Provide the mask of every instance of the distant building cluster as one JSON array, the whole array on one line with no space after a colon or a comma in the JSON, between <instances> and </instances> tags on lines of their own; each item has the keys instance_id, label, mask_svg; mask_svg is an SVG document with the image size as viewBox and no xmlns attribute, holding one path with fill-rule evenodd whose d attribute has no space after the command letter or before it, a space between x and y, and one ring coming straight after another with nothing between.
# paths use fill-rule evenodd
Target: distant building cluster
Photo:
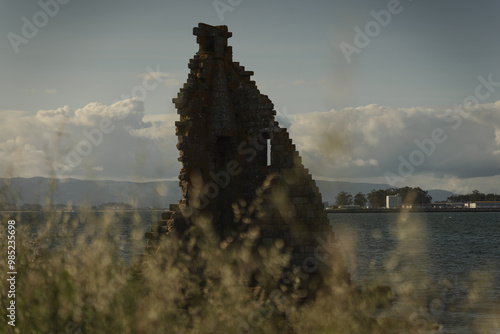
<instances>
[{"instance_id":1,"label":"distant building cluster","mask_svg":"<svg viewBox=\"0 0 500 334\"><path fill-rule=\"evenodd\" d=\"M500 201L477 201L475 202L470 202L464 203L464 207L467 208L475 209L480 208L500 208Z\"/></svg>"},{"instance_id":2,"label":"distant building cluster","mask_svg":"<svg viewBox=\"0 0 500 334\"><path fill-rule=\"evenodd\" d=\"M402 196L398 195L388 195L390 196L386 196L386 207L387 209L400 208L402 207Z\"/></svg>"},{"instance_id":3,"label":"distant building cluster","mask_svg":"<svg viewBox=\"0 0 500 334\"><path fill-rule=\"evenodd\" d=\"M438 209L449 208L447 209L454 208L477 209L496 209L500 208L500 201L470 201L466 202L440 202L434 203L432 207Z\"/></svg>"},{"instance_id":4,"label":"distant building cluster","mask_svg":"<svg viewBox=\"0 0 500 334\"><path fill-rule=\"evenodd\" d=\"M457 209L464 208L464 203L462 202L436 202L432 204L432 208L435 209Z\"/></svg>"}]
</instances>

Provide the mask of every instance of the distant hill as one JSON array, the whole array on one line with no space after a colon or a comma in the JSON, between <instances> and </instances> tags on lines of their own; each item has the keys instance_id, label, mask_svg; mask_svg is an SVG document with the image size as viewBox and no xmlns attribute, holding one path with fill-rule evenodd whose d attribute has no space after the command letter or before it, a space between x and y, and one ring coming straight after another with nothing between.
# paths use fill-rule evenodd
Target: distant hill
<instances>
[{"instance_id":1,"label":"distant hill","mask_svg":"<svg viewBox=\"0 0 500 334\"><path fill-rule=\"evenodd\" d=\"M52 198L52 204L65 204L70 203L76 205L96 205L104 203L112 202L132 204L135 207L146 207L150 206L161 207L166 207L171 203L178 203L181 197L181 193L178 181L138 182L114 181L107 180L103 181L77 180L78 179L55 180L51 181L49 178L37 177L35 178L14 178L10 179L10 184L6 185L4 180L2 180L4 185L0 190L0 196L5 197L5 201L19 206L25 203L44 205L48 198Z\"/></svg>"},{"instance_id":2,"label":"distant hill","mask_svg":"<svg viewBox=\"0 0 500 334\"><path fill-rule=\"evenodd\" d=\"M437 189L433 189L431 190L427 190L429 195L432 196L433 202L440 201L446 201L449 196L456 195L456 194L449 191Z\"/></svg>"},{"instance_id":3,"label":"distant hill","mask_svg":"<svg viewBox=\"0 0 500 334\"><path fill-rule=\"evenodd\" d=\"M51 203L56 204L95 205L112 202L131 204L135 207L147 207L152 206L162 208L166 207L171 203L178 203L181 197L181 191L177 181L137 182L115 181L97 181L72 179L60 180L52 180L41 177L23 178L0 179L0 200L20 206L24 203L45 205L48 198L52 198ZM324 201L333 204L337 195L342 191L350 192L353 196L359 192L367 194L374 189L386 189L391 186L384 184L356 183L333 181L316 181ZM443 201L454 193L444 190L428 190L434 201Z\"/></svg>"}]
</instances>

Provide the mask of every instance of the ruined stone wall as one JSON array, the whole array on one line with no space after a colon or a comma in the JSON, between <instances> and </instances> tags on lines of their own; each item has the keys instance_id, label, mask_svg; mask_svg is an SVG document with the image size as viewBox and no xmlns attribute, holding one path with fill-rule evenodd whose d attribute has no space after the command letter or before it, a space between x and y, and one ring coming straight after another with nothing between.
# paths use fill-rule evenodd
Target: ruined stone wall
<instances>
[{"instance_id":1,"label":"ruined stone wall","mask_svg":"<svg viewBox=\"0 0 500 334\"><path fill-rule=\"evenodd\" d=\"M313 263L311 259L321 258L328 249L335 249L339 263L344 263L335 245L324 246L335 241L319 191L308 170L301 164L301 159L286 130L274 120L274 106L268 97L260 93L255 84L250 78L254 74L232 60L232 49L227 42L231 35L226 26L212 26L200 24L194 30L200 50L188 64L190 71L187 81L174 101L181 120L175 123L182 166L179 177L183 197L178 205L172 205L152 231L146 235L149 240L148 252L154 251L157 238L173 229L180 233L198 216L207 216L211 218L214 228L222 237L237 233L236 223L241 217L234 216L235 205L250 205L259 199L258 210L246 221L260 228L261 234L260 242L265 245L281 239L292 254L292 266L308 266L321 265L320 260Z\"/></svg>"},{"instance_id":2,"label":"ruined stone wall","mask_svg":"<svg viewBox=\"0 0 500 334\"><path fill-rule=\"evenodd\" d=\"M217 230L224 231L233 221L231 202L239 198L249 201L255 196L255 191L262 183L267 173L267 152L265 136L270 132L273 125L273 105L267 96L261 94L250 77L254 73L247 71L232 59L232 50L227 45L227 40L231 35L225 26L214 27L201 25L193 31L201 48L189 64L190 72L187 82L174 101L181 119L176 124L182 168L179 176L183 194L183 204L211 215Z\"/></svg>"}]
</instances>

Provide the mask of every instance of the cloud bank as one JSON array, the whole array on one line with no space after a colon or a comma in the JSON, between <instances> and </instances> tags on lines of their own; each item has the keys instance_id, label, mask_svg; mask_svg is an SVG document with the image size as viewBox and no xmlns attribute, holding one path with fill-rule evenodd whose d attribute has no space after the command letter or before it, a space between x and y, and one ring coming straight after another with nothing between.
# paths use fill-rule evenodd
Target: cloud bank
<instances>
[{"instance_id":1,"label":"cloud bank","mask_svg":"<svg viewBox=\"0 0 500 334\"><path fill-rule=\"evenodd\" d=\"M395 186L420 185L428 189L440 187L454 191L468 191L476 187L485 192L492 191L500 178L500 101L471 107L450 109L426 108L397 108L375 105L293 115L280 115L280 122L288 123L291 136L303 158L304 163L316 178L372 182L393 182ZM128 180L154 180L176 178L180 167L173 124L178 118L177 114L147 115L142 102L134 98L107 105L94 102L75 110L66 106L53 110L41 110L33 117L18 111L0 111L0 167L4 175L25 177L59 175L65 177ZM481 189L481 185L487 187L491 189Z\"/></svg>"},{"instance_id":2,"label":"cloud bank","mask_svg":"<svg viewBox=\"0 0 500 334\"><path fill-rule=\"evenodd\" d=\"M23 177L46 176L125 180L150 180L174 178L178 174L179 165L176 159L178 155L174 133L174 125L177 115L145 115L143 103L136 99L127 99L108 105L92 102L81 108L74 110L66 106L53 110L39 110L35 116L27 116L19 112L7 111L2 112L1 116L4 121L0 125L0 134L2 141L0 145L0 167L6 176L19 176Z\"/></svg>"},{"instance_id":3,"label":"cloud bank","mask_svg":"<svg viewBox=\"0 0 500 334\"><path fill-rule=\"evenodd\" d=\"M304 159L304 163L316 177L328 179L362 179L387 183L398 186L420 182L427 178L427 187L437 186L436 180L441 180L440 184L463 191L456 183L466 179L494 177L500 175L500 100L494 103L450 109L420 108L394 108L375 105L294 115L291 121L290 133ZM466 185L462 182L462 189Z\"/></svg>"}]
</instances>

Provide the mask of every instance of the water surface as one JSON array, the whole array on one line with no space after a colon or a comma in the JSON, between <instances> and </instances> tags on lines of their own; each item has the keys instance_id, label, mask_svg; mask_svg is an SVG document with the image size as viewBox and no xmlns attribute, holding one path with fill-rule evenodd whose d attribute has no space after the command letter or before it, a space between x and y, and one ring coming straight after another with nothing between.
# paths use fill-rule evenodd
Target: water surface
<instances>
[{"instance_id":1,"label":"water surface","mask_svg":"<svg viewBox=\"0 0 500 334\"><path fill-rule=\"evenodd\" d=\"M444 327L438 332L445 333L500 333L500 213L437 213L428 212L424 213L362 213L328 214L353 280L358 284L364 286L376 284L390 285L400 297L394 308L404 310L417 321L439 321Z\"/></svg>"}]
</instances>

